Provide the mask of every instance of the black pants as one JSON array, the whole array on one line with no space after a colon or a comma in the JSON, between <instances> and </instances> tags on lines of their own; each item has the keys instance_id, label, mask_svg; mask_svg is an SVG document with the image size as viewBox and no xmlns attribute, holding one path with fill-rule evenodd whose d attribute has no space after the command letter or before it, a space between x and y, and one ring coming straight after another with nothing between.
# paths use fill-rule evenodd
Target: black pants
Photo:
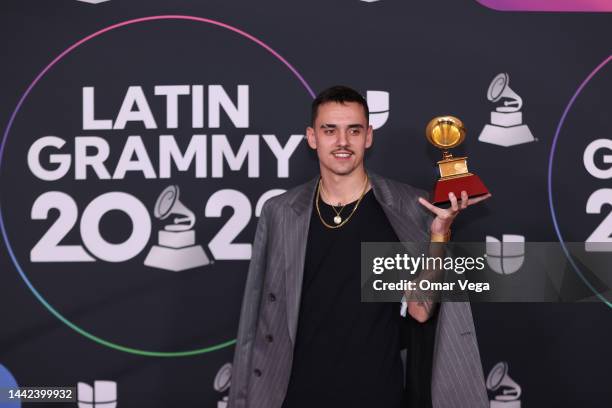
<instances>
[{"instance_id":1,"label":"black pants","mask_svg":"<svg viewBox=\"0 0 612 408\"><path fill-rule=\"evenodd\" d=\"M407 352L406 373L406 397L409 402L407 406L411 408L432 408L431 388L432 365L439 306L438 304L431 318L424 323L420 323L408 315L403 321L401 328L401 336L402 348L406 348Z\"/></svg>"}]
</instances>

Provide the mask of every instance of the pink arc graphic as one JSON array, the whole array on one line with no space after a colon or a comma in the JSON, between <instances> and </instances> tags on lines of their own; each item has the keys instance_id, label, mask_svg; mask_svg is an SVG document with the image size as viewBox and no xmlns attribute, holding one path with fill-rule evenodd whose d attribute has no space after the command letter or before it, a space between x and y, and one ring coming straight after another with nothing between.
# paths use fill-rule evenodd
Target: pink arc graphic
<instances>
[{"instance_id":1,"label":"pink arc graphic","mask_svg":"<svg viewBox=\"0 0 612 408\"><path fill-rule=\"evenodd\" d=\"M485 7L499 11L538 11L561 12L612 12L612 0L475 0Z\"/></svg>"}]
</instances>

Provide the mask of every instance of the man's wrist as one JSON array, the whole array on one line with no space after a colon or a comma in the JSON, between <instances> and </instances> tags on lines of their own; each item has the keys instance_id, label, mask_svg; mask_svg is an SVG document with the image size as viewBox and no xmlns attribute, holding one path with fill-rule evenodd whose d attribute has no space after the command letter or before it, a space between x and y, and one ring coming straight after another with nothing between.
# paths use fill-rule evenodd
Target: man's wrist
<instances>
[{"instance_id":1,"label":"man's wrist","mask_svg":"<svg viewBox=\"0 0 612 408\"><path fill-rule=\"evenodd\" d=\"M450 239L451 234L451 230L449 229L445 234L441 234L432 232L430 234L430 241L433 242L448 242Z\"/></svg>"}]
</instances>

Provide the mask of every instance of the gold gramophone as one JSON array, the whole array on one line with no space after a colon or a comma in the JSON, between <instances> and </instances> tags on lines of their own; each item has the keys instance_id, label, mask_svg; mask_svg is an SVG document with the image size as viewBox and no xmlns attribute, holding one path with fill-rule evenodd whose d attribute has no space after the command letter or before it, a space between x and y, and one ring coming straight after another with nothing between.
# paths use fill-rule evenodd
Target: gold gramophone
<instances>
[{"instance_id":1,"label":"gold gramophone","mask_svg":"<svg viewBox=\"0 0 612 408\"><path fill-rule=\"evenodd\" d=\"M453 157L449 150L459 145L464 141L466 131L461 120L452 116L440 116L432 119L428 124L426 128L426 136L429 142L438 148L442 149L443 159L437 162L439 169L441 178L436 182L432 196L432 203L441 203L449 201L448 194L452 191L459 200L460 198L462 189L466 191L469 197L477 196L487 194L488 190L478 176L472 173L468 172L467 161L467 157Z\"/></svg>"}]
</instances>

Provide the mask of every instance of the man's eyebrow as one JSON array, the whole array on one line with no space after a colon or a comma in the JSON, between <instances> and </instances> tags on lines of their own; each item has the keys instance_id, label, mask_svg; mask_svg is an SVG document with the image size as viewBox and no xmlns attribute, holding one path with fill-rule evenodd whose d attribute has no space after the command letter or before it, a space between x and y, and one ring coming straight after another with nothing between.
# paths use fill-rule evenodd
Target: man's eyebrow
<instances>
[{"instance_id":1,"label":"man's eyebrow","mask_svg":"<svg viewBox=\"0 0 612 408\"><path fill-rule=\"evenodd\" d=\"M322 124L320 127L324 129L331 128L329 129L334 129L338 127L336 124ZM346 127L349 128L359 128L363 129L365 127L361 124L357 123L353 124L350 124Z\"/></svg>"}]
</instances>

